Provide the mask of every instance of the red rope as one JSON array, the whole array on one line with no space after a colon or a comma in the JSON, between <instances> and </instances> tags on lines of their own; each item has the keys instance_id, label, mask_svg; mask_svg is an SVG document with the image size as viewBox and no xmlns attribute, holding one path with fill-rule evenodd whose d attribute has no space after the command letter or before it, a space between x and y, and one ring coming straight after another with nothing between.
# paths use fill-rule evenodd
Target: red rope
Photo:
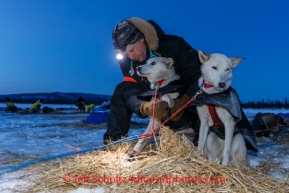
<instances>
[{"instance_id":1,"label":"red rope","mask_svg":"<svg viewBox=\"0 0 289 193\"><path fill-rule=\"evenodd\" d=\"M153 127L152 132L149 134L142 134L138 137L143 138L147 138L152 137L155 132L157 131L163 126L171 119L181 112L183 110L192 102L195 100L195 97L193 97L179 109L174 113L166 120L156 128L154 128L154 123L152 127ZM152 117L153 119L154 122L154 117ZM154 110L153 111L154 113Z\"/></svg>"}]
</instances>

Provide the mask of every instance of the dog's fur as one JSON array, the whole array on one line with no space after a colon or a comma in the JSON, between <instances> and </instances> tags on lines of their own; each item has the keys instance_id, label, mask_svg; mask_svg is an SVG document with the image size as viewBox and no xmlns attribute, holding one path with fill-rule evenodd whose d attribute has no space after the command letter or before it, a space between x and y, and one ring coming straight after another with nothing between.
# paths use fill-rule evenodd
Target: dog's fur
<instances>
[{"instance_id":1,"label":"dog's fur","mask_svg":"<svg viewBox=\"0 0 289 193\"><path fill-rule=\"evenodd\" d=\"M243 136L239 133L233 136L235 124L236 124L233 116L225 109L219 106L214 107L219 118L223 123L225 128L225 140L218 138L216 134L211 131L208 136L209 127L213 125L213 121L210 114L209 110L208 105L204 104L201 106L197 106L198 114L201 122L199 138L198 149L202 152L207 153L210 159L217 159L221 157L221 152L223 151L221 162L224 165L228 164L231 160L237 165L248 165L248 162L246 158L246 147L245 142ZM216 53L216 54L207 55L200 50L199 52L199 57L202 64L201 69L202 75L199 80L199 85L206 84L213 85L209 88L202 87L203 92L210 94L214 94L222 92L229 88L231 84L232 74L232 69L237 66L238 63L245 59L243 58L229 58L225 55Z\"/></svg>"},{"instance_id":2,"label":"dog's fur","mask_svg":"<svg viewBox=\"0 0 289 193\"><path fill-rule=\"evenodd\" d=\"M176 74L173 65L174 62L172 58L156 57L148 59L147 63L138 67L137 68L137 72L139 76L146 77L150 81L151 85L151 89L155 89L158 86L161 88L167 85L171 82L179 79L181 77L180 76ZM133 155L135 155L139 154L148 142L148 139L140 139L137 143L133 149ZM173 99L177 98L179 94L177 91L176 93L172 93L164 94L161 99L167 101L169 105L169 107L173 107L174 103ZM148 125L144 133L144 134L148 134L152 132L152 127L153 121L154 123L154 128L156 128L161 124L161 120L155 119L154 120L154 122L152 116L151 118L150 116L150 120ZM190 127L189 129L180 131L181 132L193 132L193 131ZM160 81L163 80L162 85L157 85L158 81Z\"/></svg>"}]
</instances>

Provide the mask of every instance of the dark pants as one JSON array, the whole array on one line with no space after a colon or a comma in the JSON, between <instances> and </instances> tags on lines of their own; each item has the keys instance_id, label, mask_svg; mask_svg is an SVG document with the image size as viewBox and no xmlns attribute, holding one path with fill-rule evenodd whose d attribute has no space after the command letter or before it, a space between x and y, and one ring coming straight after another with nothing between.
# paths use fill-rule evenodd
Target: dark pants
<instances>
[{"instance_id":1,"label":"dark pants","mask_svg":"<svg viewBox=\"0 0 289 193\"><path fill-rule=\"evenodd\" d=\"M106 145L106 140L110 140L114 141L118 140L127 135L130 125L132 113L135 113L141 117L142 116L139 111L140 104L144 101L139 99L135 96L145 91L142 87L135 83L129 82L123 82L118 84L116 88L111 99L111 103L107 125L107 130L104 135L103 140Z\"/></svg>"}]
</instances>

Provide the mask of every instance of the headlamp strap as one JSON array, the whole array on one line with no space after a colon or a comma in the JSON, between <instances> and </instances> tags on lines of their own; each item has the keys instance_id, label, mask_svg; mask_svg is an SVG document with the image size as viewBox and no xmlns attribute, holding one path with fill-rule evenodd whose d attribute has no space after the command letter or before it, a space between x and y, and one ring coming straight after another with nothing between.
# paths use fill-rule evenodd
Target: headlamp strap
<instances>
[{"instance_id":1,"label":"headlamp strap","mask_svg":"<svg viewBox=\"0 0 289 193\"><path fill-rule=\"evenodd\" d=\"M129 73L132 77L134 75L133 62L131 59L130 65L131 69L130 67Z\"/></svg>"}]
</instances>

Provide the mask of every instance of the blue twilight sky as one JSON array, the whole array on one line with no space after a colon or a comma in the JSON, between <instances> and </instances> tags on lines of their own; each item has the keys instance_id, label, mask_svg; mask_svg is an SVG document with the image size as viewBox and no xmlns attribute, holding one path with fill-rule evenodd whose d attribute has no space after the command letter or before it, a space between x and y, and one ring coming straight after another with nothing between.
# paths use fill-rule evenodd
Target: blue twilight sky
<instances>
[{"instance_id":1,"label":"blue twilight sky","mask_svg":"<svg viewBox=\"0 0 289 193\"><path fill-rule=\"evenodd\" d=\"M219 52L231 57L243 57L248 58L235 68L232 86L236 89L242 101L269 99L274 100L282 100L289 96L289 63L286 59L289 55L289 0L193 0L179 1L165 0L161 1L153 0L138 1L124 0L120 1L114 0L0 0L0 94L10 94L44 92L79 92L112 95L115 87L123 79L112 44L111 35L114 26L123 19L134 16L155 20L163 29L167 33L181 36L197 50L201 49L207 53Z\"/></svg>"}]
</instances>

